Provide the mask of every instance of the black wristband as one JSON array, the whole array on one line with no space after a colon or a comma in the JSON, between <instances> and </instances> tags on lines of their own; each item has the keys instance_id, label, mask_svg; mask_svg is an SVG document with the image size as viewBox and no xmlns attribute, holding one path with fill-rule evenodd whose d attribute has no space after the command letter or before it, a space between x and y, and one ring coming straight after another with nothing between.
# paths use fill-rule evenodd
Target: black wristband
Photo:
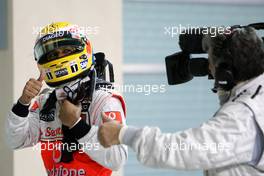
<instances>
[{"instance_id":1,"label":"black wristband","mask_svg":"<svg viewBox=\"0 0 264 176\"><path fill-rule=\"evenodd\" d=\"M79 139L86 135L90 130L91 128L90 124L89 126L83 119L79 121L75 126L70 129L69 130L71 135L78 140Z\"/></svg>"},{"instance_id":2,"label":"black wristband","mask_svg":"<svg viewBox=\"0 0 264 176\"><path fill-rule=\"evenodd\" d=\"M17 103L13 106L12 111L14 113L18 116L23 117L27 117L29 113L29 106L31 105L25 105L21 104L18 100Z\"/></svg>"}]
</instances>

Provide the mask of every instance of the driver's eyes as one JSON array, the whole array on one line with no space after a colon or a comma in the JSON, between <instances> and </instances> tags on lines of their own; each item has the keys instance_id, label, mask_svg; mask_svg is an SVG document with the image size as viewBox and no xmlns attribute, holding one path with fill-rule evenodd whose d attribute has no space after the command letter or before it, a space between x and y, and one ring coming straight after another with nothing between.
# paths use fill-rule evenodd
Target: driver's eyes
<instances>
[{"instance_id":1,"label":"driver's eyes","mask_svg":"<svg viewBox=\"0 0 264 176\"><path fill-rule=\"evenodd\" d=\"M75 50L71 49L64 49L63 52L63 54L69 54L73 52Z\"/></svg>"},{"instance_id":2,"label":"driver's eyes","mask_svg":"<svg viewBox=\"0 0 264 176\"><path fill-rule=\"evenodd\" d=\"M47 58L48 60L52 60L58 58L67 56L75 52L75 49L71 48L66 48L64 49L56 50L48 54L47 53Z\"/></svg>"},{"instance_id":3,"label":"driver's eyes","mask_svg":"<svg viewBox=\"0 0 264 176\"><path fill-rule=\"evenodd\" d=\"M48 58L52 59L58 57L59 56L59 52L52 52L48 54L47 57Z\"/></svg>"}]
</instances>

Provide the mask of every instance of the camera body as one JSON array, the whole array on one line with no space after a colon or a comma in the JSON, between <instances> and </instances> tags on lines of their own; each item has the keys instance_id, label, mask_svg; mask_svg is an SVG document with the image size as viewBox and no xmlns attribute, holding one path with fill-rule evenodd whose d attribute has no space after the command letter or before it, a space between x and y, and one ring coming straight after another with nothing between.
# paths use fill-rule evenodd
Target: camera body
<instances>
[{"instance_id":1,"label":"camera body","mask_svg":"<svg viewBox=\"0 0 264 176\"><path fill-rule=\"evenodd\" d=\"M210 28L191 28L193 29L188 29L182 32L179 36L179 45L182 51L181 51L165 57L166 69L167 77L169 85L175 85L184 83L189 81L193 79L193 77L200 76L208 76L208 79L215 79L215 86L221 88L225 90L229 90L233 88L234 84L232 65L225 64L221 64L215 69L214 78L210 72L209 67L208 58L202 57L197 57L193 58L192 55L195 54L206 54L206 52L203 48L203 40L208 33L210 37L216 37L209 34L211 33ZM255 24L250 24L246 26L235 25L230 27L224 28L226 29L222 31L224 35L226 35L228 39L231 39L233 33L232 32L234 29L248 27L252 27L257 30L264 29L264 23L253 23ZM216 34L215 30L213 34ZM262 38L264 42L264 38L262 37ZM213 29L216 30L216 28Z\"/></svg>"}]
</instances>

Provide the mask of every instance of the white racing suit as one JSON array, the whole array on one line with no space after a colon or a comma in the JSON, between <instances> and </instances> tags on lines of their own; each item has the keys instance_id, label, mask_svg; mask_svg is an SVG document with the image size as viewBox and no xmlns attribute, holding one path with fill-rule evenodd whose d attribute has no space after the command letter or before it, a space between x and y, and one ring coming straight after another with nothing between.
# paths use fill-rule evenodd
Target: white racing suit
<instances>
[{"instance_id":1,"label":"white racing suit","mask_svg":"<svg viewBox=\"0 0 264 176\"><path fill-rule=\"evenodd\" d=\"M128 145L136 152L138 160L145 165L156 168L166 168L184 170L188 170L203 169L206 176L264 176L264 159L263 152L264 140L263 136L264 126L264 74L253 79L238 85L232 89L229 99L224 103L211 119L201 125L200 127L187 129L187 130L175 133L163 133L157 128L145 127L141 129L134 127L125 127L121 129L119 137L121 143ZM176 121L174 123L181 123Z\"/></svg>"},{"instance_id":2,"label":"white racing suit","mask_svg":"<svg viewBox=\"0 0 264 176\"><path fill-rule=\"evenodd\" d=\"M82 103L82 120L75 125L71 130L70 133L74 134L82 148L73 153L73 161L66 163L60 161L62 146L63 133L61 128L62 124L58 117L59 109L58 101L56 104L56 108L52 109L48 115L41 115L40 111L49 96L50 92L42 94L38 97L30 108L29 114L25 117L21 117L15 114L13 110L9 112L6 125L6 134L11 147L17 149L32 146L40 142L41 155L46 169L49 176L110 176L113 170L117 170L123 166L127 159L127 147L123 145L116 145L109 148L104 148L98 143L97 134L98 127L102 122L101 113L104 112L114 119L125 125L125 104L122 97L109 91L99 89L94 92L92 102L89 107L89 113L87 113L88 103L84 100ZM84 132L89 124L90 126L89 132L84 133Z\"/></svg>"}]
</instances>

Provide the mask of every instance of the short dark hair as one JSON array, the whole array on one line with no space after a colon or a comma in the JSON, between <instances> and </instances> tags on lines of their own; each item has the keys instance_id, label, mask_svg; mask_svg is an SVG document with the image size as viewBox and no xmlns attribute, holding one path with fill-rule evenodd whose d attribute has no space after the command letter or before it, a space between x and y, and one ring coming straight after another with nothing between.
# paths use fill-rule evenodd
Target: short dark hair
<instances>
[{"instance_id":1,"label":"short dark hair","mask_svg":"<svg viewBox=\"0 0 264 176\"><path fill-rule=\"evenodd\" d=\"M208 49L211 53L212 65L216 66L220 64L226 64L231 66L234 74L234 79L236 82L248 80L257 76L258 76L264 72L264 46L263 41L257 34L254 28L250 27L244 27L246 28L241 28L233 30L231 34L217 34L216 37L209 37L208 43L206 44Z\"/></svg>"}]
</instances>

